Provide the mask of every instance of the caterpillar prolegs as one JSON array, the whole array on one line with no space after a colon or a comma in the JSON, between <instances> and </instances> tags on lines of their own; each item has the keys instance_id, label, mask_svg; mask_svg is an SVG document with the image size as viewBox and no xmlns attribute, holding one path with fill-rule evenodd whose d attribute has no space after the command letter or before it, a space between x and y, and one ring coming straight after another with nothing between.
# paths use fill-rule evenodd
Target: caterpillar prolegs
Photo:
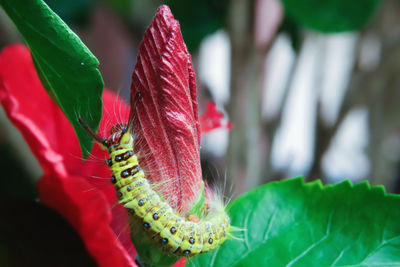
<instances>
[{"instance_id":1,"label":"caterpillar prolegs","mask_svg":"<svg viewBox=\"0 0 400 267\"><path fill-rule=\"evenodd\" d=\"M140 164L137 156L134 152L134 139L128 128L125 124L120 124L113 127L110 131L111 136L106 139L102 139L93 132L83 120L79 120L81 124L92 137L108 152L109 156L107 163L112 172L112 176L111 180L116 190L119 203L126 208L131 219L139 220L147 234L168 253L176 255L189 257L215 249L227 239L230 232L230 220L223 207L217 206L207 208L205 218L197 222L189 220L182 216L176 211L153 189L146 177L144 171L140 168Z\"/></svg>"}]
</instances>

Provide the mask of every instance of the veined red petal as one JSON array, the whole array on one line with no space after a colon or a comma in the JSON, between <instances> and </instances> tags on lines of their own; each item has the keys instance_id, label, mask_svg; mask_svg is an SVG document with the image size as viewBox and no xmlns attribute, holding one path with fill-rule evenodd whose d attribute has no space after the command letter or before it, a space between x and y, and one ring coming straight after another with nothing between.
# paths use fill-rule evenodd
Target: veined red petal
<instances>
[{"instance_id":1,"label":"veined red petal","mask_svg":"<svg viewBox=\"0 0 400 267\"><path fill-rule=\"evenodd\" d=\"M122 206L111 207L117 203L114 189L108 179L110 171L101 159L105 159L105 155L96 144L90 159L82 163L78 141L72 127L56 104L49 97L42 86L34 68L29 51L25 46L19 44L5 48L0 55L0 100L8 117L21 133L45 172L39 183L39 196L44 203L55 209L66 218L80 234L88 250L100 266L136 266L133 261L135 251L129 239L129 234L127 226L127 214ZM105 130L115 123L127 120L128 110L127 105L119 101L115 94L105 90L103 97L103 118L99 132L105 135Z\"/></svg>"},{"instance_id":2,"label":"veined red petal","mask_svg":"<svg viewBox=\"0 0 400 267\"><path fill-rule=\"evenodd\" d=\"M200 116L200 121L201 135L206 134L213 130L220 128L225 128L229 130L233 129L232 128L230 121L224 121L224 114L216 109L216 104L213 102L208 102L206 107L206 111Z\"/></svg>"},{"instance_id":3,"label":"veined red petal","mask_svg":"<svg viewBox=\"0 0 400 267\"><path fill-rule=\"evenodd\" d=\"M143 96L136 108L134 131L136 137L135 148L142 155L141 162L147 173L148 178L154 183L168 184L168 192L165 196L173 207L184 214L189 209L200 193L202 177L201 172L199 151L200 147L200 128L198 118L195 78L190 56L182 37L179 24L174 18L168 6L161 6L151 24L145 33L144 38L139 48L139 54L132 78L131 93L132 101L138 91Z\"/></svg>"}]
</instances>

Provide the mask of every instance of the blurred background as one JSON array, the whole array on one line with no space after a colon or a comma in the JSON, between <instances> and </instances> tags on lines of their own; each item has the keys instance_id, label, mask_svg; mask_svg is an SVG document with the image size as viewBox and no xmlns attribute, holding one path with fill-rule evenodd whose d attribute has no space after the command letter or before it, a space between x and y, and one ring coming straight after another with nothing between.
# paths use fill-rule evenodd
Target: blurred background
<instances>
[{"instance_id":1,"label":"blurred background","mask_svg":"<svg viewBox=\"0 0 400 267\"><path fill-rule=\"evenodd\" d=\"M356 181L368 179L373 185L383 184L390 193L400 191L400 79L398 72L400 67L400 2L393 0L328 1L306 0L208 0L204 1L118 0L45 0L49 5L80 37L100 61L100 68L106 87L119 93L124 99L128 100L131 75L136 59L138 45L157 8L162 4L168 4L181 26L183 37L192 56L197 79L200 114L204 111L207 101L214 101L232 123L233 130L219 129L202 138L202 156L203 172L206 179L226 181L227 194L237 195L269 181L302 175L308 180L321 179L325 183L334 183L347 178ZM6 170L17 170L19 179L7 179L0 190L3 196L36 198L35 181L42 172L19 134L7 120L1 109L0 132L0 164L3 178L9 175ZM20 34L0 8L0 48L21 40ZM17 185L21 190L14 190Z\"/></svg>"},{"instance_id":2,"label":"blurred background","mask_svg":"<svg viewBox=\"0 0 400 267\"><path fill-rule=\"evenodd\" d=\"M233 130L219 129L203 137L201 155L205 179L225 181L227 194L237 195L269 181L303 175L308 180L322 179L323 183L334 183L347 178L355 182L368 179L372 185L383 184L389 192L400 192L400 78L400 2L395 0L322 1L314 0L216 0L195 1L175 0L45 0L48 4L80 37L100 61L100 68L106 87L119 93L124 99L128 100L131 75L136 59L138 45L157 8L162 4L168 4L181 26L183 37L192 56L197 79L200 114L204 111L207 101L214 101L232 123ZM36 199L35 181L41 176L41 170L19 134L8 121L0 107L0 165L3 179L0 193L3 198ZM0 8L0 48L21 40L20 34Z\"/></svg>"}]
</instances>

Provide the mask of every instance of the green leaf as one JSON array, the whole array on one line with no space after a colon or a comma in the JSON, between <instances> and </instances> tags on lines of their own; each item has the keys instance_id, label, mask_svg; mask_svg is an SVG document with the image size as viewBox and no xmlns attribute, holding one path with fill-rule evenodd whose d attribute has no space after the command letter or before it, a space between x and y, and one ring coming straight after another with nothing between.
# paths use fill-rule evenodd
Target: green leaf
<instances>
[{"instance_id":1,"label":"green leaf","mask_svg":"<svg viewBox=\"0 0 400 267\"><path fill-rule=\"evenodd\" d=\"M131 240L137 250L137 254L136 258L141 264L141 266L152 267L170 267L174 265L181 257L180 256L172 255L162 249L162 248L159 244L160 241L155 238L153 238L145 231L143 231L143 221L134 216L130 216L129 219L130 219L129 223L131 231Z\"/></svg>"},{"instance_id":2,"label":"green leaf","mask_svg":"<svg viewBox=\"0 0 400 267\"><path fill-rule=\"evenodd\" d=\"M205 186L203 180L202 182L201 193L197 200L193 206L187 213L188 214L192 214L198 217L201 217L203 213L204 209L205 193Z\"/></svg>"},{"instance_id":3,"label":"green leaf","mask_svg":"<svg viewBox=\"0 0 400 267\"><path fill-rule=\"evenodd\" d=\"M201 255L188 262L188 266L216 266L220 267L247 266L396 266L400 266L400 196L385 193L382 186L369 187L368 181L353 185L348 180L335 185L322 186L320 182L304 183L303 177L293 179L270 183L254 190L238 198L230 205L229 210L233 225L242 230L232 233L238 238L228 240L214 252Z\"/></svg>"},{"instance_id":4,"label":"green leaf","mask_svg":"<svg viewBox=\"0 0 400 267\"><path fill-rule=\"evenodd\" d=\"M43 85L49 94L62 110L74 128L80 143L83 157L87 158L93 145L93 140L86 133L78 123L78 117L82 117L92 129L97 130L102 116L102 101L101 97L104 84L98 68L99 62L73 31L41 0L2 0L1 5L19 30L30 49L35 66Z\"/></svg>"},{"instance_id":5,"label":"green leaf","mask_svg":"<svg viewBox=\"0 0 400 267\"><path fill-rule=\"evenodd\" d=\"M285 9L285 13L299 23L312 29L324 32L339 32L357 30L361 28L373 14L380 2L380 0L358 0L354 1L342 0L282 0Z\"/></svg>"}]
</instances>

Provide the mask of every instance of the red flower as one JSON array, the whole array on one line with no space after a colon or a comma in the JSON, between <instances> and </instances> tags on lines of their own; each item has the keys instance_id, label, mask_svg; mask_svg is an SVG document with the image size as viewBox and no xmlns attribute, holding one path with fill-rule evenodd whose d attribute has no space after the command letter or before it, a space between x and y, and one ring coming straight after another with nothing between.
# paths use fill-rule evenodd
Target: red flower
<instances>
[{"instance_id":1,"label":"red flower","mask_svg":"<svg viewBox=\"0 0 400 267\"><path fill-rule=\"evenodd\" d=\"M222 113L216 109L216 104L213 102L208 102L206 107L206 111L204 112L200 118L201 132L203 134L209 133L211 131L218 128L225 128L231 131L232 127L230 120L225 122L223 121L224 117L223 113Z\"/></svg>"},{"instance_id":2,"label":"red flower","mask_svg":"<svg viewBox=\"0 0 400 267\"><path fill-rule=\"evenodd\" d=\"M21 133L44 171L43 177L39 180L38 189L41 201L56 210L68 220L81 236L89 252L100 266L136 266L134 260L136 253L130 240L127 228L127 215L125 209L118 205L114 189L108 179L110 171L101 159L106 159L106 153L95 144L90 159L82 163L78 141L72 127L62 112L46 93L37 75L28 49L22 45L13 45L3 50L0 56L0 100L8 117ZM174 196L170 203L180 211L186 211L197 197L201 184L201 173L199 155L200 129L197 113L196 90L194 75L189 54L183 42L178 23L173 17L168 8L163 6L158 11L141 44L138 62L133 75L132 96L137 91L141 92L143 97L136 109L137 114L136 118L138 147L146 156L143 160L143 164L152 169L150 179L155 182L165 179L171 180L171 187L169 193ZM110 91L105 90L103 94L103 117L99 130L100 136L106 136L110 127L128 119L129 107ZM211 128L220 126L220 118L217 112L213 111L208 118L204 116L203 121L213 121ZM117 109L120 116L114 116ZM210 130L209 124L205 129Z\"/></svg>"},{"instance_id":3,"label":"red flower","mask_svg":"<svg viewBox=\"0 0 400 267\"><path fill-rule=\"evenodd\" d=\"M118 206L112 207L117 202L114 190L106 178L110 176L110 172L105 164L92 159L82 162L78 140L71 125L62 112L46 93L37 75L28 49L22 45L14 45L4 49L0 55L0 100L8 117L22 134L44 171L43 177L39 180L38 187L39 195L42 202L56 210L66 218L80 234L89 252L100 266L136 266L133 260L136 253L129 239L129 232L123 231L126 224L122 221L126 214L124 209ZM103 110L104 117L100 126L99 133L106 132L109 126L118 122L119 118L111 116L116 108L120 110L122 115L126 117L128 110L127 105L118 101L117 96L105 89L103 96L104 105ZM98 146L94 146L92 153L92 158L106 158L105 154ZM100 184L95 177L105 178ZM113 218L122 218L118 222Z\"/></svg>"}]
</instances>

